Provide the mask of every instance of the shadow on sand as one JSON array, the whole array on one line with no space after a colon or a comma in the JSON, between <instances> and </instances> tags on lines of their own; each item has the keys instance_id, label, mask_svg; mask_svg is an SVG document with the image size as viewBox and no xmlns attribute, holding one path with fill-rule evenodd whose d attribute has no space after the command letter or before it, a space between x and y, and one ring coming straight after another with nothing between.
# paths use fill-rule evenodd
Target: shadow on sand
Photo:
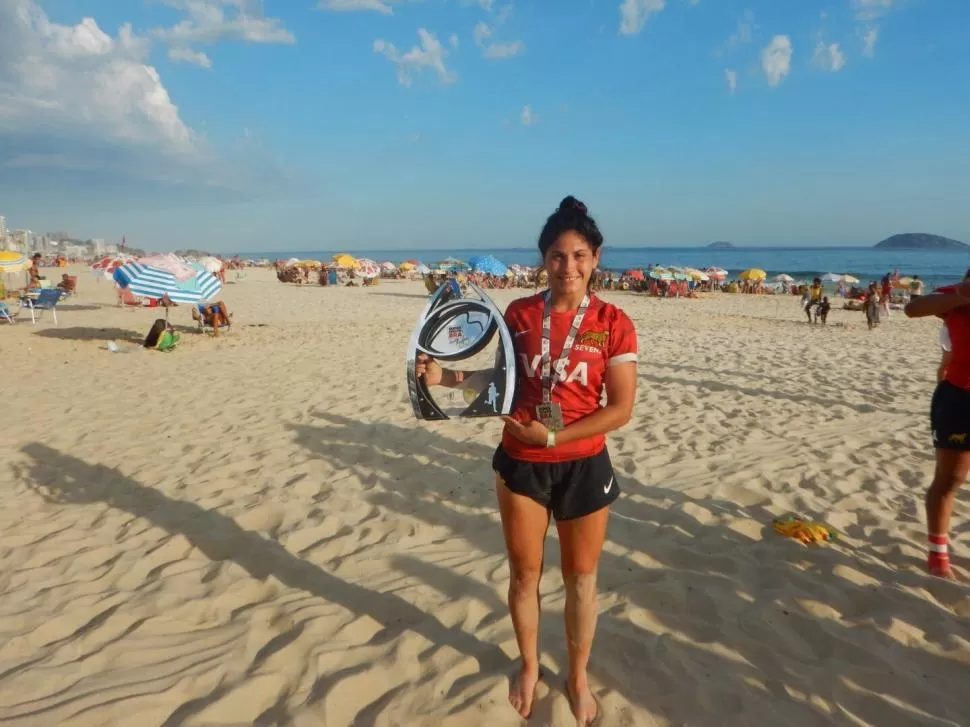
<instances>
[{"instance_id":1,"label":"shadow on sand","mask_svg":"<svg viewBox=\"0 0 970 727\"><path fill-rule=\"evenodd\" d=\"M876 724L910 724L926 715L958 725L961 717L935 697L944 688L957 695L970 676L970 664L906 644L888 632L909 614L925 640L955 654L970 638L970 599L961 587L886 565L885 543L853 552L840 546L809 549L785 538L758 539L718 522L722 515L758 523L757 532L773 519L767 510L716 499L696 501L678 492L617 477L625 494L615 506L601 563L600 592L604 602L591 667L597 681L632 702L675 723L694 725L748 723L770 718L778 723L832 723L855 713ZM371 503L449 530L482 553L504 560L504 547L491 484L491 447L470 441L456 442L429 428L405 428L383 422L364 423L328 413L315 412L322 426L291 425L298 443L339 469L357 470ZM394 565L448 594L461 593L508 613L491 587L402 553ZM562 619L544 619L539 640L560 664L566 662ZM546 566L559 567L558 547L547 547ZM852 674L843 678L831 665L844 663ZM838 619L818 614L836 610ZM597 654L611 655L597 666ZM659 508L645 499L667 503Z\"/></svg>"}]
</instances>

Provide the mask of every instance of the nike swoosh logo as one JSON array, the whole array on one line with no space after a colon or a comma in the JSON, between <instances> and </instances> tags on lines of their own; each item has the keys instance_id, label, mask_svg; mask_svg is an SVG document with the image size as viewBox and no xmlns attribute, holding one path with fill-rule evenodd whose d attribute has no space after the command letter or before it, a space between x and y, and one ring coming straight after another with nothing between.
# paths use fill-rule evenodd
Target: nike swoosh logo
<instances>
[{"instance_id":1,"label":"nike swoosh logo","mask_svg":"<svg viewBox=\"0 0 970 727\"><path fill-rule=\"evenodd\" d=\"M516 332L513 337L518 337L527 333L532 329L524 329L526 330Z\"/></svg>"},{"instance_id":2,"label":"nike swoosh logo","mask_svg":"<svg viewBox=\"0 0 970 727\"><path fill-rule=\"evenodd\" d=\"M603 487L604 494L608 494L610 491L614 482L614 477L611 476L611 479L607 485Z\"/></svg>"}]
</instances>

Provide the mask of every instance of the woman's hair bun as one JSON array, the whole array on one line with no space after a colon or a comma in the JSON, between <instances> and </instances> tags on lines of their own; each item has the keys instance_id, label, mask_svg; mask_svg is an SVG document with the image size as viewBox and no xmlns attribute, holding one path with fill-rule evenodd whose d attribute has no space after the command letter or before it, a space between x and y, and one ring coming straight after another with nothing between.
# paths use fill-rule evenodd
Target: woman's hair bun
<instances>
[{"instance_id":1,"label":"woman's hair bun","mask_svg":"<svg viewBox=\"0 0 970 727\"><path fill-rule=\"evenodd\" d=\"M585 204L571 195L569 195L563 199L559 205L558 210L560 212L576 212L586 216L589 213Z\"/></svg>"}]
</instances>

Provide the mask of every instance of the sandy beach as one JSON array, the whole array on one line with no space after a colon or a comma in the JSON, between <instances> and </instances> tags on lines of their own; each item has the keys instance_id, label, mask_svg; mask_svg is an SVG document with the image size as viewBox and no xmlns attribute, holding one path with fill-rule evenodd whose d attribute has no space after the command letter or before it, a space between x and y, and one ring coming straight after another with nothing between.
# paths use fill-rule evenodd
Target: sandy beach
<instances>
[{"instance_id":1,"label":"sandy beach","mask_svg":"<svg viewBox=\"0 0 970 727\"><path fill-rule=\"evenodd\" d=\"M145 351L139 345L159 310L117 308L112 285L77 267L80 293L34 327L28 314L0 331L7 394L0 450L0 722L10 726L89 725L497 726L522 724L506 701L515 643L505 599L509 579L490 466L500 421L418 423L408 403L403 368L406 340L427 297L421 282L382 282L372 289L281 285L270 270L250 270L220 294L234 315L234 331L218 339L196 333L185 305L171 312L184 337L174 352ZM970 723L970 589L924 576L925 531L922 499L934 468L927 415L938 361L938 322L906 319L897 311L871 334L862 315L833 308L827 327L806 325L797 298L712 294L698 300L657 300L634 294L604 293L633 318L640 340L639 390L633 422L608 439L623 495L613 510L599 577L601 612L590 671L606 725L965 725ZM544 678L530 725L574 725L564 691L563 589L553 528L542 587ZM771 518L791 512L826 521L843 533L836 543L807 547L773 532ZM970 567L970 499L964 490L956 506L952 539L956 567ZM527 291L493 291L500 308Z\"/></svg>"}]
</instances>

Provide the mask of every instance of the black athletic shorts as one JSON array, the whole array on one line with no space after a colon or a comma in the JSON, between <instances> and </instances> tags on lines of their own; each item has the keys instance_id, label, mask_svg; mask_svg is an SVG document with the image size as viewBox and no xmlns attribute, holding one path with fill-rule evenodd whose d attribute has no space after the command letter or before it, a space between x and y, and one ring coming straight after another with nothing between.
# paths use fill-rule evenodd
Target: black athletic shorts
<instances>
[{"instance_id":1,"label":"black athletic shorts","mask_svg":"<svg viewBox=\"0 0 970 727\"><path fill-rule=\"evenodd\" d=\"M609 505L616 500L620 492L619 485L616 481L608 451L605 445L601 452L591 457L563 462L548 463L530 462L512 459L499 444L493 456L492 467L512 492L526 496L551 510L557 522L578 518L595 512Z\"/></svg>"},{"instance_id":2,"label":"black athletic shorts","mask_svg":"<svg viewBox=\"0 0 970 727\"><path fill-rule=\"evenodd\" d=\"M947 449L963 451L970 451L970 392L944 380L939 383L932 398L930 418L934 445L936 449Z\"/></svg>"}]
</instances>

